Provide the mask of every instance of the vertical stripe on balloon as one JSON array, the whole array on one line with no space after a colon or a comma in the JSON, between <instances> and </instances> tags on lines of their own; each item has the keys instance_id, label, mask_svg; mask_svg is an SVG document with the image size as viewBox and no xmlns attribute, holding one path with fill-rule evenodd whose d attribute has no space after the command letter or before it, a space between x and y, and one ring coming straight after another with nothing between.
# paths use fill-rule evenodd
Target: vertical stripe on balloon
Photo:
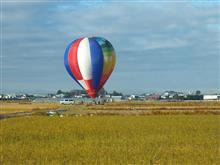
<instances>
[{"instance_id":1,"label":"vertical stripe on balloon","mask_svg":"<svg viewBox=\"0 0 220 165\"><path fill-rule=\"evenodd\" d=\"M77 82L79 84L85 89L87 89L87 87L85 83L84 83L82 79L83 79L79 69L77 56L78 46L82 39L79 39L77 40L73 43L69 49L68 62L70 69L73 75L74 75Z\"/></svg>"},{"instance_id":2,"label":"vertical stripe on balloon","mask_svg":"<svg viewBox=\"0 0 220 165\"><path fill-rule=\"evenodd\" d=\"M77 80L81 80L83 79L79 69L77 58L77 53L78 47L82 39L79 39L75 41L74 44L72 44L70 48L69 53L68 59L70 68L72 72Z\"/></svg>"},{"instance_id":3,"label":"vertical stripe on balloon","mask_svg":"<svg viewBox=\"0 0 220 165\"><path fill-rule=\"evenodd\" d=\"M98 90L100 90L105 83L107 81L111 74L115 65L115 54L114 49L110 42L109 41L99 37L95 37L95 38L97 41L101 46L104 58L104 62L103 71L99 86Z\"/></svg>"},{"instance_id":4,"label":"vertical stripe on balloon","mask_svg":"<svg viewBox=\"0 0 220 165\"><path fill-rule=\"evenodd\" d=\"M102 77L103 69L103 59L104 61L103 56L102 49L100 45L98 43L94 38L90 38L89 40L90 50L91 57L92 71L92 78L93 82L92 80L93 89L96 90L98 89L101 77Z\"/></svg>"},{"instance_id":5,"label":"vertical stripe on balloon","mask_svg":"<svg viewBox=\"0 0 220 165\"><path fill-rule=\"evenodd\" d=\"M69 66L68 60L69 50L72 44L74 44L76 40L75 40L71 42L67 47L64 54L64 64L67 71L72 78L83 88L83 86L77 81L75 77L71 71L70 67Z\"/></svg>"},{"instance_id":6,"label":"vertical stripe on balloon","mask_svg":"<svg viewBox=\"0 0 220 165\"><path fill-rule=\"evenodd\" d=\"M79 44L77 53L78 65L83 79L86 80L91 80L92 78L92 71L91 58L89 42L88 38L83 38L85 39L81 40L80 44Z\"/></svg>"}]
</instances>

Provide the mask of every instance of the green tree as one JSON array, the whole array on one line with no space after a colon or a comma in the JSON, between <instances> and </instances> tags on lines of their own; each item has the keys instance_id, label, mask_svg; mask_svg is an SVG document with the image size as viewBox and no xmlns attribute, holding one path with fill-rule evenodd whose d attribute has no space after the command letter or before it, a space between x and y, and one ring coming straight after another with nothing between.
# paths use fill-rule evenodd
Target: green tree
<instances>
[{"instance_id":1,"label":"green tree","mask_svg":"<svg viewBox=\"0 0 220 165\"><path fill-rule=\"evenodd\" d=\"M196 93L196 95L201 95L201 91L197 90Z\"/></svg>"},{"instance_id":2,"label":"green tree","mask_svg":"<svg viewBox=\"0 0 220 165\"><path fill-rule=\"evenodd\" d=\"M58 90L56 94L58 95L63 93L62 90Z\"/></svg>"}]
</instances>

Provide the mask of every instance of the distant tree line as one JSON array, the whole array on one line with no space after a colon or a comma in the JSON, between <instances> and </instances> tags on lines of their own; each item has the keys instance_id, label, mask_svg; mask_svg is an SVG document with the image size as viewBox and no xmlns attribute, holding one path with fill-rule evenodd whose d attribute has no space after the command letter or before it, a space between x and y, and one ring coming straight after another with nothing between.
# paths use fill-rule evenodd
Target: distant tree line
<instances>
[{"instance_id":1,"label":"distant tree line","mask_svg":"<svg viewBox=\"0 0 220 165\"><path fill-rule=\"evenodd\" d=\"M67 91L63 91L59 89L56 93L56 95L58 95L63 94L65 98L66 97L73 97L79 95L87 95L86 91L84 90L75 90ZM108 93L104 88L100 89L99 93L97 94L102 96L107 95L122 96L123 96L123 94L119 92L115 91L111 92L113 93L109 93Z\"/></svg>"},{"instance_id":2,"label":"distant tree line","mask_svg":"<svg viewBox=\"0 0 220 165\"><path fill-rule=\"evenodd\" d=\"M80 95L85 94L86 96L86 91L82 90L77 90L65 91L59 90L55 93L58 95L63 94L65 98L66 97L73 97L77 95Z\"/></svg>"}]
</instances>

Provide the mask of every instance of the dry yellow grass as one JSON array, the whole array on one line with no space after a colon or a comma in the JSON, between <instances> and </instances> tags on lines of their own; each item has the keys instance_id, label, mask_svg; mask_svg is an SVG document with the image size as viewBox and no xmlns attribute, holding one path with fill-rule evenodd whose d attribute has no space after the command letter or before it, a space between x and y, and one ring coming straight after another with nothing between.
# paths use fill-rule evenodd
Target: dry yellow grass
<instances>
[{"instance_id":1,"label":"dry yellow grass","mask_svg":"<svg viewBox=\"0 0 220 165\"><path fill-rule=\"evenodd\" d=\"M219 153L219 115L153 115L149 116L108 116L62 117L64 118L42 116L22 117L4 120L0 120L1 127L0 136L1 137L0 152L1 157L0 164L64 164L84 164L88 165L97 164L97 165L104 164L110 165L123 164L141 164L146 165L150 164L179 165L215 165L220 164Z\"/></svg>"},{"instance_id":2,"label":"dry yellow grass","mask_svg":"<svg viewBox=\"0 0 220 165\"><path fill-rule=\"evenodd\" d=\"M213 109L220 110L220 101L180 101L176 102L172 101L173 102L157 101L145 101L143 102L121 102L109 103L104 105L100 105L90 106L89 109L96 109L94 110L101 109L105 109L124 110L139 110L137 109L143 110L147 109L154 110L182 110L187 110L187 109L191 110L195 109L193 110Z\"/></svg>"},{"instance_id":3,"label":"dry yellow grass","mask_svg":"<svg viewBox=\"0 0 220 165\"><path fill-rule=\"evenodd\" d=\"M27 112L35 110L54 109L59 108L59 104L51 103L39 103L23 102L7 102L3 101L5 102L0 102L0 108L1 106L0 113L1 114L6 114L18 112Z\"/></svg>"}]
</instances>

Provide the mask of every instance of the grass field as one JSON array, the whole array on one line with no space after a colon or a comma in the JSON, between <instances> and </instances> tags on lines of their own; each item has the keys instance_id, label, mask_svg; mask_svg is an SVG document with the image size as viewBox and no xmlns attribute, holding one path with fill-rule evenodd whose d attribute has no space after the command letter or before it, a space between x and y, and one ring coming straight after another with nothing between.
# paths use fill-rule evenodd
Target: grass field
<instances>
[{"instance_id":1,"label":"grass field","mask_svg":"<svg viewBox=\"0 0 220 165\"><path fill-rule=\"evenodd\" d=\"M138 116L98 116L66 117L60 118L57 116L52 117L42 116L21 117L3 120L0 121L1 127L1 160L0 164L92 164L156 164L207 165L220 164L219 155L219 127L220 115L200 115L160 115Z\"/></svg>"}]
</instances>

